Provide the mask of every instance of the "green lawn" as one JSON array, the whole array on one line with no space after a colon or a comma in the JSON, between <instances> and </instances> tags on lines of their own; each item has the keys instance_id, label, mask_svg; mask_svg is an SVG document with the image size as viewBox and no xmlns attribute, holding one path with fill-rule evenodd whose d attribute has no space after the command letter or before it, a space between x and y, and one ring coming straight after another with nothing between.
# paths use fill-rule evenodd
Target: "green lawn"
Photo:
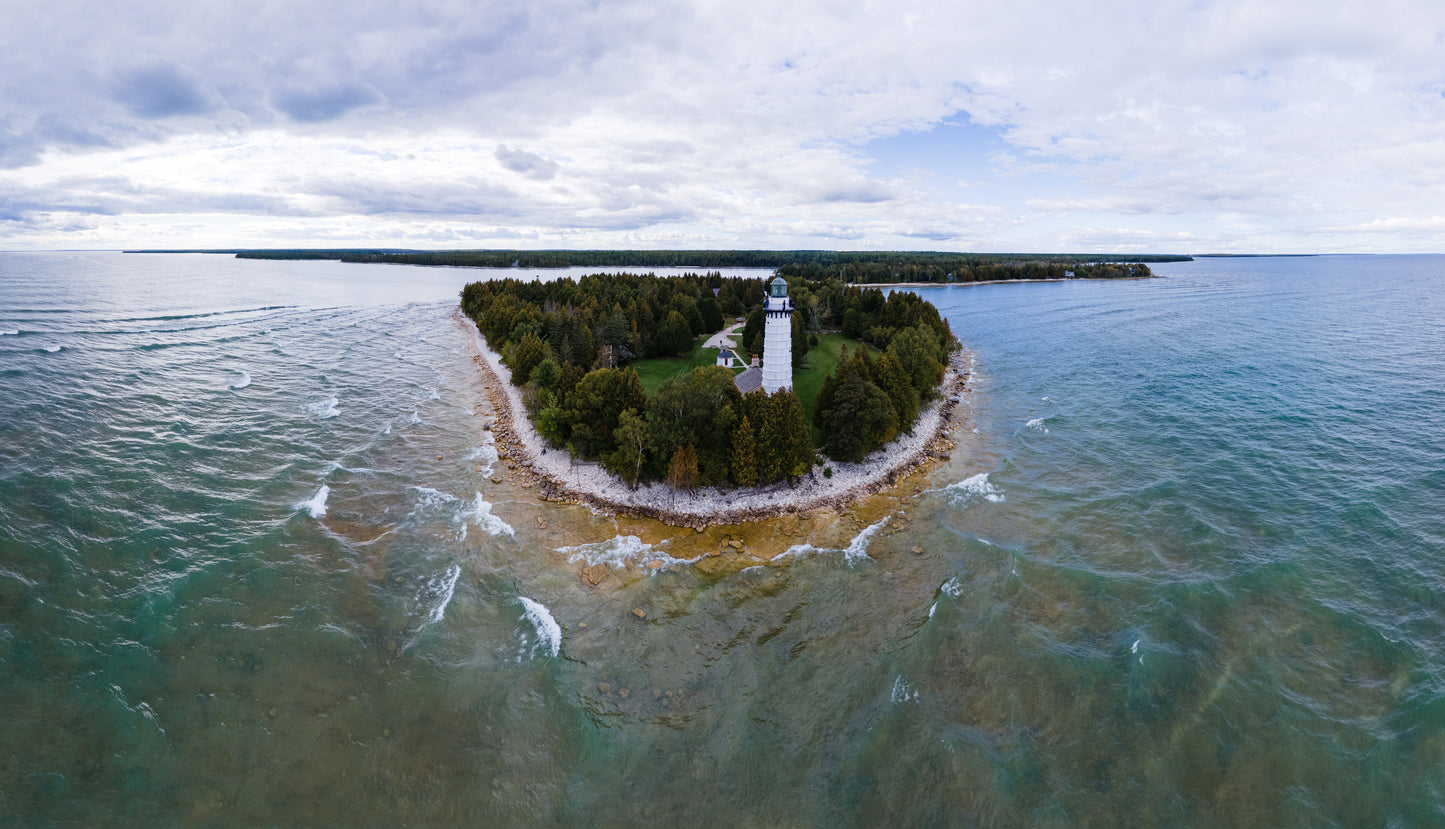
<instances>
[{"instance_id":1,"label":"green lawn","mask_svg":"<svg viewBox=\"0 0 1445 829\"><path fill-rule=\"evenodd\" d=\"M819 335L819 346L810 348L803 368L794 371L794 390L800 399L805 415L811 424L817 397L824 379L835 371L845 346L850 354L858 348L867 346L859 341L847 339L841 333ZM666 380L698 367L715 364L718 350L713 348L701 348L699 339L689 354L679 358L657 358L634 361L628 365L636 370L646 393L651 397Z\"/></svg>"},{"instance_id":2,"label":"green lawn","mask_svg":"<svg viewBox=\"0 0 1445 829\"><path fill-rule=\"evenodd\" d=\"M824 379L835 371L845 346L850 355L860 347L869 347L859 341L849 339L838 333L819 335L819 345L810 348L803 368L795 370L793 379L795 392L799 398L809 424L814 416L816 400ZM876 357L876 349L869 349Z\"/></svg>"},{"instance_id":3,"label":"green lawn","mask_svg":"<svg viewBox=\"0 0 1445 829\"><path fill-rule=\"evenodd\" d=\"M703 338L699 338L687 355L676 358L656 358L633 361L627 365L636 371L645 391L649 396L654 395L663 383L667 380L685 373L695 368L715 364L718 352L716 348L702 348L700 344Z\"/></svg>"}]
</instances>

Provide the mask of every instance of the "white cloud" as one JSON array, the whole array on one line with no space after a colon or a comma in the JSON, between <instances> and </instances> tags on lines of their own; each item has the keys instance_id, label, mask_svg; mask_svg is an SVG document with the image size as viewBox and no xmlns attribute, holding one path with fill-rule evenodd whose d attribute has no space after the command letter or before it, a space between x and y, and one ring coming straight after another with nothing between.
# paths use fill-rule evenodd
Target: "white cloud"
<instances>
[{"instance_id":1,"label":"white cloud","mask_svg":"<svg viewBox=\"0 0 1445 829\"><path fill-rule=\"evenodd\" d=\"M923 247L1061 250L1339 249L1440 249L1445 230L1432 222L1445 181L1444 12L1432 3L1094 3L1071 7L1035 0L1006 4L733 4L425 2L151 3L78 3L62 15L37 5L8 10L0 48L0 247L118 245L412 244L534 240L537 246L609 245ZM991 174L970 176L968 204L924 174L898 179L871 173L867 141L963 119L998 132L1008 150L974 160Z\"/></svg>"}]
</instances>

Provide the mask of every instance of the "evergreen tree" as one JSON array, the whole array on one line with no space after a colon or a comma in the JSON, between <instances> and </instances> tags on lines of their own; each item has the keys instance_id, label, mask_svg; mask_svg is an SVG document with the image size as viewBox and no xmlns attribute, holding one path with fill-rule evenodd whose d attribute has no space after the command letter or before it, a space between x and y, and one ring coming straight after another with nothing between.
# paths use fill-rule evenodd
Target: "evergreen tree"
<instances>
[{"instance_id":1,"label":"evergreen tree","mask_svg":"<svg viewBox=\"0 0 1445 829\"><path fill-rule=\"evenodd\" d=\"M693 443L699 462L701 484L723 484L729 477L731 438L737 417L743 410L742 396L733 381L734 375L729 369L716 366L705 366L666 381L648 403L648 414L653 452L659 463L664 462L680 446Z\"/></svg>"},{"instance_id":2,"label":"evergreen tree","mask_svg":"<svg viewBox=\"0 0 1445 829\"><path fill-rule=\"evenodd\" d=\"M742 333L741 342L744 350L750 355L762 355L765 341L765 312L759 307L750 313L744 326Z\"/></svg>"},{"instance_id":3,"label":"evergreen tree","mask_svg":"<svg viewBox=\"0 0 1445 829\"><path fill-rule=\"evenodd\" d=\"M789 474L788 461L788 452L791 443L780 400L777 395L768 395L759 391L761 409L763 416L759 429L755 454L760 483L771 483Z\"/></svg>"},{"instance_id":4,"label":"evergreen tree","mask_svg":"<svg viewBox=\"0 0 1445 829\"><path fill-rule=\"evenodd\" d=\"M721 312L729 316L739 316L744 312L745 306L738 296L732 282L726 282L720 290L717 299Z\"/></svg>"},{"instance_id":5,"label":"evergreen tree","mask_svg":"<svg viewBox=\"0 0 1445 829\"><path fill-rule=\"evenodd\" d=\"M552 357L548 356L538 363L533 369L530 376L530 381L540 390L550 390L559 379L561 370L558 364Z\"/></svg>"},{"instance_id":6,"label":"evergreen tree","mask_svg":"<svg viewBox=\"0 0 1445 829\"><path fill-rule=\"evenodd\" d=\"M920 404L918 393L894 353L888 351L873 364L873 379L876 385L888 395L893 404L898 417L899 429L912 433L912 428L918 417Z\"/></svg>"},{"instance_id":7,"label":"evergreen tree","mask_svg":"<svg viewBox=\"0 0 1445 829\"><path fill-rule=\"evenodd\" d=\"M572 392L584 377L585 373L581 368L570 362L564 362L556 382L552 388L558 405L564 405Z\"/></svg>"},{"instance_id":8,"label":"evergreen tree","mask_svg":"<svg viewBox=\"0 0 1445 829\"><path fill-rule=\"evenodd\" d=\"M771 412L777 423L777 430L783 437L783 444L779 453L780 469L783 476L796 477L805 473L812 466L814 454L811 438L811 431L807 423L800 400L791 389L782 389L772 395Z\"/></svg>"},{"instance_id":9,"label":"evergreen tree","mask_svg":"<svg viewBox=\"0 0 1445 829\"><path fill-rule=\"evenodd\" d=\"M898 428L897 414L891 400L871 379L870 363L865 353L855 353L854 357L841 366L831 379L830 396L825 405L821 398L815 417L817 424L827 437L822 450L835 460L860 462L866 454L896 436Z\"/></svg>"},{"instance_id":10,"label":"evergreen tree","mask_svg":"<svg viewBox=\"0 0 1445 829\"><path fill-rule=\"evenodd\" d=\"M677 311L669 311L666 319L659 331L657 343L659 352L667 355L678 356L688 353L691 349L693 342L693 336L692 329L683 315Z\"/></svg>"},{"instance_id":11,"label":"evergreen tree","mask_svg":"<svg viewBox=\"0 0 1445 829\"><path fill-rule=\"evenodd\" d=\"M614 310L608 317L603 328L603 342L615 346L626 345L630 338L630 329L629 322L620 309L614 306Z\"/></svg>"},{"instance_id":12,"label":"evergreen tree","mask_svg":"<svg viewBox=\"0 0 1445 829\"><path fill-rule=\"evenodd\" d=\"M710 333L716 332L725 327L723 316L716 300L711 296L706 296L696 304L703 319L704 331Z\"/></svg>"},{"instance_id":13,"label":"evergreen tree","mask_svg":"<svg viewBox=\"0 0 1445 829\"><path fill-rule=\"evenodd\" d=\"M888 346L888 351L896 357L922 399L928 399L942 379L944 371L942 360L944 355L936 334L931 328L908 327L898 332Z\"/></svg>"},{"instance_id":14,"label":"evergreen tree","mask_svg":"<svg viewBox=\"0 0 1445 829\"><path fill-rule=\"evenodd\" d=\"M547 355L547 350L541 338L535 333L527 333L517 345L513 352L511 366L512 375L511 380L513 385L521 386L528 382L534 369Z\"/></svg>"},{"instance_id":15,"label":"evergreen tree","mask_svg":"<svg viewBox=\"0 0 1445 829\"><path fill-rule=\"evenodd\" d=\"M755 453L755 438L752 426L745 414L733 431L731 455L731 476L736 485L746 487L756 485L758 481Z\"/></svg>"},{"instance_id":16,"label":"evergreen tree","mask_svg":"<svg viewBox=\"0 0 1445 829\"><path fill-rule=\"evenodd\" d=\"M791 316L791 356L792 368L796 370L801 369L806 361L808 348L808 337L806 333L804 320L802 312L795 310Z\"/></svg>"},{"instance_id":17,"label":"evergreen tree","mask_svg":"<svg viewBox=\"0 0 1445 829\"><path fill-rule=\"evenodd\" d=\"M620 369L599 369L586 374L569 396L565 408L571 429L571 442L586 459L610 454L616 447L614 435L622 413L628 409L642 410L648 402L636 372L630 368Z\"/></svg>"}]
</instances>

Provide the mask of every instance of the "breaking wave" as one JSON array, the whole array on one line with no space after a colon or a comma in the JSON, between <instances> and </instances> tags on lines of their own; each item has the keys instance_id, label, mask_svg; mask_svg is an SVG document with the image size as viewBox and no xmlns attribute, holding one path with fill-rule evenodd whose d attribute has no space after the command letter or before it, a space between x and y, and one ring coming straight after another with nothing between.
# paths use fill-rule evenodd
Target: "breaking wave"
<instances>
[{"instance_id":1,"label":"breaking wave","mask_svg":"<svg viewBox=\"0 0 1445 829\"><path fill-rule=\"evenodd\" d=\"M487 443L475 448L467 455L466 460L471 461L482 461L478 465L483 467L481 474L488 477L493 474L495 464L499 459L498 451L493 443Z\"/></svg>"},{"instance_id":2,"label":"breaking wave","mask_svg":"<svg viewBox=\"0 0 1445 829\"><path fill-rule=\"evenodd\" d=\"M469 516L478 526L492 536L504 535L515 537L515 529L498 517L491 513L492 504L484 500L480 492L477 492ZM463 527L463 537L465 537L465 531Z\"/></svg>"},{"instance_id":3,"label":"breaking wave","mask_svg":"<svg viewBox=\"0 0 1445 829\"><path fill-rule=\"evenodd\" d=\"M943 490L955 504L965 504L981 499L994 503L999 503L1005 500L1003 492L989 482L989 472L977 474L962 481L950 485Z\"/></svg>"},{"instance_id":4,"label":"breaking wave","mask_svg":"<svg viewBox=\"0 0 1445 829\"><path fill-rule=\"evenodd\" d=\"M301 502L296 505L298 509L305 509L314 518L319 518L325 516L327 511L327 501L329 494L329 485L323 484L310 500Z\"/></svg>"},{"instance_id":5,"label":"breaking wave","mask_svg":"<svg viewBox=\"0 0 1445 829\"><path fill-rule=\"evenodd\" d=\"M428 619L429 623L436 623L442 621L446 609L452 598L461 573L459 565L453 565L446 573L430 576L416 596L416 600L420 603L431 597L436 597L436 601L431 610Z\"/></svg>"},{"instance_id":6,"label":"breaking wave","mask_svg":"<svg viewBox=\"0 0 1445 829\"><path fill-rule=\"evenodd\" d=\"M339 411L337 407L339 400L335 397L328 398L305 405L304 410L320 419L326 419L335 417L339 415Z\"/></svg>"},{"instance_id":7,"label":"breaking wave","mask_svg":"<svg viewBox=\"0 0 1445 829\"><path fill-rule=\"evenodd\" d=\"M817 553L834 552L842 552L845 561L851 565L861 561L870 559L867 550L872 537L889 522L890 515L859 532L845 548L838 549L830 548L819 548L809 543L798 544L773 557L772 561L778 561L787 558L800 558Z\"/></svg>"},{"instance_id":8,"label":"breaking wave","mask_svg":"<svg viewBox=\"0 0 1445 829\"><path fill-rule=\"evenodd\" d=\"M589 566L605 563L614 568L621 569L641 563L654 572L666 570L678 565L696 563L702 556L686 559L675 558L653 545L643 542L639 537L630 535L626 536L619 535L605 541L561 548L556 551L567 556L569 563L585 562Z\"/></svg>"},{"instance_id":9,"label":"breaking wave","mask_svg":"<svg viewBox=\"0 0 1445 829\"><path fill-rule=\"evenodd\" d=\"M561 628L546 606L527 597L517 596L524 609L524 616L533 626L538 641L533 648L534 654L538 648L546 649L551 657L557 657L560 651L561 637ZM529 644L524 634L523 646Z\"/></svg>"},{"instance_id":10,"label":"breaking wave","mask_svg":"<svg viewBox=\"0 0 1445 829\"><path fill-rule=\"evenodd\" d=\"M886 516L878 522L862 530L843 551L845 559L850 563L869 558L867 550L871 537L888 523L890 517Z\"/></svg>"}]
</instances>

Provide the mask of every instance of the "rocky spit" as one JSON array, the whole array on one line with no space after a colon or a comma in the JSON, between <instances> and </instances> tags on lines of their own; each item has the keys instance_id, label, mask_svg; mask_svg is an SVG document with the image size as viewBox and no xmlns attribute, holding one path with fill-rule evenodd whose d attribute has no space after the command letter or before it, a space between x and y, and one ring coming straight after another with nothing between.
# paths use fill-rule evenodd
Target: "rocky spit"
<instances>
[{"instance_id":1,"label":"rocky spit","mask_svg":"<svg viewBox=\"0 0 1445 829\"><path fill-rule=\"evenodd\" d=\"M487 426L493 433L499 460L524 489L536 487L545 500L584 505L599 512L647 518L675 526L702 530L710 525L735 524L824 509L842 510L861 497L882 491L927 464L948 459L955 445L950 435L966 403L972 356L955 356L948 365L939 398L925 408L910 435L904 435L857 463L828 462L834 473L828 478L815 466L815 478L803 477L794 487L782 482L760 487L728 489L701 486L687 493L661 483L643 484L634 489L596 463L576 460L564 449L548 449L528 417L518 388L510 384L511 372L484 340L474 323L458 310L453 315L472 343L472 359L482 371L484 385L494 410L494 420Z\"/></svg>"}]
</instances>

